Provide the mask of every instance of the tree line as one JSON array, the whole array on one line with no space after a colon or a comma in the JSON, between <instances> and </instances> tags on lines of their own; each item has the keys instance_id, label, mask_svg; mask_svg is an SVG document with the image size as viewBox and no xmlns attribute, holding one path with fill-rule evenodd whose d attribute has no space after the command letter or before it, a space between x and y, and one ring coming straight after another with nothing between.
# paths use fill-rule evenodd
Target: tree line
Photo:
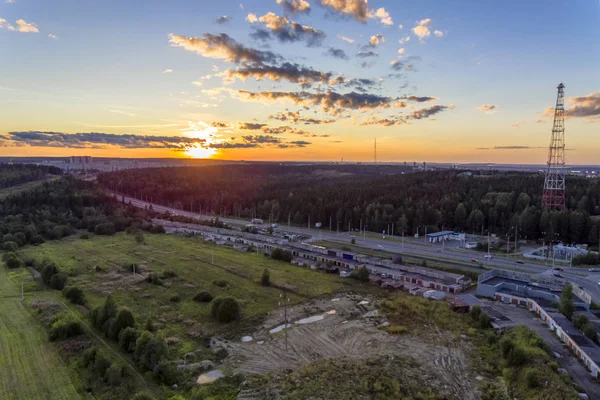
<instances>
[{"instance_id":1,"label":"tree line","mask_svg":"<svg viewBox=\"0 0 600 400\"><path fill-rule=\"evenodd\" d=\"M42 179L48 175L60 175L63 173L59 168L51 166L40 166L28 164L17 164L13 165L9 164L0 164L0 188L12 187L13 186L33 181Z\"/></svg>"},{"instance_id":2,"label":"tree line","mask_svg":"<svg viewBox=\"0 0 600 400\"><path fill-rule=\"evenodd\" d=\"M597 244L600 239L599 224L589 217L600 215L600 186L596 180L572 176L567 177L567 210L563 212L547 212L540 207L544 174L530 173L481 171L467 174L452 170L411 173L373 173L375 166L349 169L319 166L286 166L271 164L211 166L201 168L185 167L136 170L129 170L100 174L97 180L106 188L155 203L192 211L224 216L257 217L266 221L304 225L321 222L323 228L343 231L363 228L378 232L394 230L397 235L453 230L470 233L508 235L514 240L515 232L519 239L533 239L560 240L566 243L586 243Z\"/></svg>"}]
</instances>

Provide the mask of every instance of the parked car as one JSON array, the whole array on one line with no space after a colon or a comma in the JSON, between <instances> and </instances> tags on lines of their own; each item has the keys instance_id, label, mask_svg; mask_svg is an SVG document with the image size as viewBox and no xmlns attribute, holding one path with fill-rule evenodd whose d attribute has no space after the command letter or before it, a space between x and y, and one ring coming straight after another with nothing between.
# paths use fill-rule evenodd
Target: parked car
<instances>
[{"instance_id":1,"label":"parked car","mask_svg":"<svg viewBox=\"0 0 600 400\"><path fill-rule=\"evenodd\" d=\"M519 264L524 264L524 261L522 260L517 260L516 263Z\"/></svg>"},{"instance_id":2,"label":"parked car","mask_svg":"<svg viewBox=\"0 0 600 400\"><path fill-rule=\"evenodd\" d=\"M556 267L552 270L557 271L563 272L564 271L563 268L559 267Z\"/></svg>"},{"instance_id":3,"label":"parked car","mask_svg":"<svg viewBox=\"0 0 600 400\"><path fill-rule=\"evenodd\" d=\"M470 261L473 263L477 263L479 261L477 259L473 258L472 257Z\"/></svg>"},{"instance_id":4,"label":"parked car","mask_svg":"<svg viewBox=\"0 0 600 400\"><path fill-rule=\"evenodd\" d=\"M600 272L600 268L591 268L587 271L592 272Z\"/></svg>"},{"instance_id":5,"label":"parked car","mask_svg":"<svg viewBox=\"0 0 600 400\"><path fill-rule=\"evenodd\" d=\"M484 257L487 259L492 259L492 255L490 254L486 254Z\"/></svg>"}]
</instances>

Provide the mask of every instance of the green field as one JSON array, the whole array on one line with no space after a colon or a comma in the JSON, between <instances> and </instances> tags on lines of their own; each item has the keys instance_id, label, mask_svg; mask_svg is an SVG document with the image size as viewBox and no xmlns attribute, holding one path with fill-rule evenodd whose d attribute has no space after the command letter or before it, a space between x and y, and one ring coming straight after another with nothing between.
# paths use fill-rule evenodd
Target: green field
<instances>
[{"instance_id":1,"label":"green field","mask_svg":"<svg viewBox=\"0 0 600 400\"><path fill-rule=\"evenodd\" d=\"M6 400L47 399L59 400L76 399L80 398L69 376L68 370L62 363L53 344L48 342L47 334L41 325L34 319L21 302L19 289L12 284L4 267L0 267L0 399Z\"/></svg>"},{"instance_id":2,"label":"green field","mask_svg":"<svg viewBox=\"0 0 600 400\"><path fill-rule=\"evenodd\" d=\"M272 283L276 285L285 284L293 292L288 294L291 303L297 303L309 298L337 291L354 284L335 275L317 272L268 258L261 254L234 251L230 248L204 243L201 238L191 238L169 235L145 235L145 244L137 244L133 236L122 233L114 236L93 236L88 240L82 240L75 237L56 242L48 242L40 246L23 249L23 256L39 259L49 258L54 261L61 270L69 275L69 284L81 287L84 291L90 308L102 304L108 294L112 294L118 304L130 308L139 324L143 324L149 316L162 329L166 336L178 338L181 343L173 347L172 356L179 356L195 348L199 338L218 333L238 333L248 328L248 324L279 306L281 290L274 287L260 286L260 278L265 268L269 269ZM222 325L210 318L210 304L193 301L194 295L205 289L216 296L231 296L237 299L242 309L242 321L236 324ZM121 266L132 262L137 263L145 276L151 271L161 274L167 271L174 272L176 277L162 279L163 286L140 280ZM227 280L227 286L222 288L212 283L218 280ZM170 301L175 296L179 296L180 302ZM97 265L102 271L95 271ZM211 261L214 254L214 266Z\"/></svg>"}]
</instances>

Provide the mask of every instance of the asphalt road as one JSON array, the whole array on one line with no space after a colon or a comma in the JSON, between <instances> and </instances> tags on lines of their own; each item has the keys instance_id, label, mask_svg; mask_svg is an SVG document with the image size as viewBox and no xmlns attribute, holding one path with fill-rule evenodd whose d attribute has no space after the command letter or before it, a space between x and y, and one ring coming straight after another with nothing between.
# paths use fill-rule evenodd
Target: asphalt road
<instances>
[{"instance_id":1,"label":"asphalt road","mask_svg":"<svg viewBox=\"0 0 600 400\"><path fill-rule=\"evenodd\" d=\"M477 264L481 262L485 267L519 271L533 274L544 273L552 274L552 266L550 261L545 265L540 261L522 260L524 264L519 264L513 259L498 255L493 255L491 260L485 259L483 253L458 247L456 242L444 245L427 243L424 238L419 240L407 237L403 240L397 237L393 240L368 237L357 232L336 232L323 229L280 226L275 231L311 236L315 240L323 240L341 242L340 247L345 243L350 243L351 238L355 235L356 245L372 249L404 254L417 257L424 257L437 259L450 265L466 267L466 264L471 264L471 259L477 259ZM600 304L600 273L590 273L585 269L565 266L561 266L564 271L560 273L566 279L582 287L591 294L593 301ZM154 210L160 212L167 211L173 214L204 220L209 220L216 217L171 208L159 205L151 204ZM151 203L124 196L125 201L139 208L149 207ZM226 224L243 226L251 222L246 220L219 217ZM369 233L371 237L377 233ZM472 267L477 266L473 261ZM121 195L117 194L120 200Z\"/></svg>"}]
</instances>

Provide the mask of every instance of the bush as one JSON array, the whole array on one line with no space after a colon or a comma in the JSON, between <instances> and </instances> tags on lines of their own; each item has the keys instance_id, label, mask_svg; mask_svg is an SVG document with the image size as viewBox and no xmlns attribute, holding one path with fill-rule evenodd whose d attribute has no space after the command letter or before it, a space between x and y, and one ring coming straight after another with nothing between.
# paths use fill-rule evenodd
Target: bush
<instances>
[{"instance_id":1,"label":"bush","mask_svg":"<svg viewBox=\"0 0 600 400\"><path fill-rule=\"evenodd\" d=\"M172 302L177 303L181 301L181 297L177 294L172 295L169 299Z\"/></svg>"},{"instance_id":2,"label":"bush","mask_svg":"<svg viewBox=\"0 0 600 400\"><path fill-rule=\"evenodd\" d=\"M133 400L155 400L155 398L149 394L145 392L138 392L130 399Z\"/></svg>"},{"instance_id":3,"label":"bush","mask_svg":"<svg viewBox=\"0 0 600 400\"><path fill-rule=\"evenodd\" d=\"M533 368L527 368L524 373L525 381L527 385L528 388L533 389L539 386L541 378L537 370Z\"/></svg>"},{"instance_id":4,"label":"bush","mask_svg":"<svg viewBox=\"0 0 600 400\"><path fill-rule=\"evenodd\" d=\"M134 317L132 313L129 309L123 308L118 311L116 316L110 325L107 333L108 337L114 340L118 340L120 334L122 330L130 327L134 327L135 323Z\"/></svg>"},{"instance_id":5,"label":"bush","mask_svg":"<svg viewBox=\"0 0 600 400\"><path fill-rule=\"evenodd\" d=\"M17 255L18 254L14 253L10 252L11 253L5 253L3 256L3 260L8 268L11 269L21 268L24 265L22 261Z\"/></svg>"},{"instance_id":6,"label":"bush","mask_svg":"<svg viewBox=\"0 0 600 400\"><path fill-rule=\"evenodd\" d=\"M165 357L167 355L168 351L166 343L164 339L161 335L154 335L149 332L144 331L137 340L134 353L134 357L137 361L139 366L143 369L152 371Z\"/></svg>"},{"instance_id":7,"label":"bush","mask_svg":"<svg viewBox=\"0 0 600 400\"><path fill-rule=\"evenodd\" d=\"M137 231L134 236L137 243L139 244L143 244L145 240L144 237L143 233L141 231Z\"/></svg>"},{"instance_id":8,"label":"bush","mask_svg":"<svg viewBox=\"0 0 600 400\"><path fill-rule=\"evenodd\" d=\"M120 348L126 353L130 353L134 352L136 344L139 334L135 328L131 327L128 327L120 331L118 343Z\"/></svg>"},{"instance_id":9,"label":"bush","mask_svg":"<svg viewBox=\"0 0 600 400\"><path fill-rule=\"evenodd\" d=\"M65 274L59 273L57 273L50 278L49 286L53 289L58 290L62 290L65 288L68 278Z\"/></svg>"},{"instance_id":10,"label":"bush","mask_svg":"<svg viewBox=\"0 0 600 400\"><path fill-rule=\"evenodd\" d=\"M71 303L76 304L84 305L85 303L85 298L84 293L80 288L76 287L68 287L64 289L63 293L64 295Z\"/></svg>"},{"instance_id":11,"label":"bush","mask_svg":"<svg viewBox=\"0 0 600 400\"><path fill-rule=\"evenodd\" d=\"M151 272L146 279L146 281L152 284L162 286L163 284L162 280L160 278L158 273L154 272Z\"/></svg>"},{"instance_id":12,"label":"bush","mask_svg":"<svg viewBox=\"0 0 600 400\"><path fill-rule=\"evenodd\" d=\"M481 307L477 305L476 305L472 307L471 312L471 316L474 321L479 321L479 317L481 313Z\"/></svg>"},{"instance_id":13,"label":"bush","mask_svg":"<svg viewBox=\"0 0 600 400\"><path fill-rule=\"evenodd\" d=\"M95 234L100 235L114 235L116 232L116 228L113 222L107 222L106 223L102 223L95 226L94 231Z\"/></svg>"},{"instance_id":14,"label":"bush","mask_svg":"<svg viewBox=\"0 0 600 400\"><path fill-rule=\"evenodd\" d=\"M583 328L583 332L585 336L597 343L598 343L598 339L597 332L595 328L591 323L587 323Z\"/></svg>"},{"instance_id":15,"label":"bush","mask_svg":"<svg viewBox=\"0 0 600 400\"><path fill-rule=\"evenodd\" d=\"M515 346L514 342L510 338L505 336L500 341L500 347L503 358L508 358L508 356L511 351Z\"/></svg>"},{"instance_id":16,"label":"bush","mask_svg":"<svg viewBox=\"0 0 600 400\"><path fill-rule=\"evenodd\" d=\"M96 347L92 347L85 350L80 361L83 367L87 367L94 362L97 352L98 354L98 350Z\"/></svg>"},{"instance_id":17,"label":"bush","mask_svg":"<svg viewBox=\"0 0 600 400\"><path fill-rule=\"evenodd\" d=\"M356 239L354 238L351 239L351 244L355 245L354 244L356 243Z\"/></svg>"},{"instance_id":18,"label":"bush","mask_svg":"<svg viewBox=\"0 0 600 400\"><path fill-rule=\"evenodd\" d=\"M115 317L117 312L117 308L112 296L108 295L103 306L93 310L90 314L90 317L95 326L99 329L103 329L104 326L108 320Z\"/></svg>"},{"instance_id":19,"label":"bush","mask_svg":"<svg viewBox=\"0 0 600 400\"><path fill-rule=\"evenodd\" d=\"M68 338L76 336L83 333L83 328L80 322L72 316L67 314L63 314L58 317L52 324L50 328L49 336L51 341L68 339Z\"/></svg>"},{"instance_id":20,"label":"bush","mask_svg":"<svg viewBox=\"0 0 600 400\"><path fill-rule=\"evenodd\" d=\"M211 306L211 315L218 321L222 323L228 323L238 319L240 316L240 308L238 302L234 298L230 297L223 297L214 299Z\"/></svg>"},{"instance_id":21,"label":"bush","mask_svg":"<svg viewBox=\"0 0 600 400\"><path fill-rule=\"evenodd\" d=\"M199 302L205 302L207 303L212 301L214 297L210 292L206 291L202 291L200 292L194 296L193 300Z\"/></svg>"},{"instance_id":22,"label":"bush","mask_svg":"<svg viewBox=\"0 0 600 400\"><path fill-rule=\"evenodd\" d=\"M178 276L176 272L167 270L168 271L164 271L161 276L163 279L167 279L174 278Z\"/></svg>"},{"instance_id":23,"label":"bush","mask_svg":"<svg viewBox=\"0 0 600 400\"><path fill-rule=\"evenodd\" d=\"M583 330L583 328L587 325L589 321L586 315L582 314L578 314L574 316L573 315L572 321L574 326L578 329Z\"/></svg>"},{"instance_id":24,"label":"bush","mask_svg":"<svg viewBox=\"0 0 600 400\"><path fill-rule=\"evenodd\" d=\"M98 378L104 378L108 369L110 368L112 364L110 360L101 352L97 352L94 360L93 367L93 375Z\"/></svg>"},{"instance_id":25,"label":"bush","mask_svg":"<svg viewBox=\"0 0 600 400\"><path fill-rule=\"evenodd\" d=\"M88 240L90 237L88 233L86 232L85 232L80 235L80 239L84 240Z\"/></svg>"},{"instance_id":26,"label":"bush","mask_svg":"<svg viewBox=\"0 0 600 400\"><path fill-rule=\"evenodd\" d=\"M521 345L517 345L510 350L506 359L508 366L514 367L518 367L524 364L527 359L527 355L525 349Z\"/></svg>"},{"instance_id":27,"label":"bush","mask_svg":"<svg viewBox=\"0 0 600 400\"><path fill-rule=\"evenodd\" d=\"M134 263L126 263L125 265L124 263L124 268L128 271L132 273L134 272L134 271L139 273L139 268L138 264Z\"/></svg>"},{"instance_id":28,"label":"bush","mask_svg":"<svg viewBox=\"0 0 600 400\"><path fill-rule=\"evenodd\" d=\"M152 225L151 229L150 227L150 232L156 234L162 234L166 233L165 229L163 225Z\"/></svg>"},{"instance_id":29,"label":"bush","mask_svg":"<svg viewBox=\"0 0 600 400\"><path fill-rule=\"evenodd\" d=\"M113 386L118 386L121 384L122 380L122 375L123 371L122 367L117 365L113 363L106 371L105 374L105 379L108 385Z\"/></svg>"},{"instance_id":30,"label":"bush","mask_svg":"<svg viewBox=\"0 0 600 400\"><path fill-rule=\"evenodd\" d=\"M358 269L355 269L350 275L351 278L356 279L362 282L368 282L370 274L368 270L365 266L363 266Z\"/></svg>"},{"instance_id":31,"label":"bush","mask_svg":"<svg viewBox=\"0 0 600 400\"><path fill-rule=\"evenodd\" d=\"M4 251L11 252L13 252L17 250L18 248L18 244L12 241L7 241L9 242L4 242L3 247Z\"/></svg>"},{"instance_id":32,"label":"bush","mask_svg":"<svg viewBox=\"0 0 600 400\"><path fill-rule=\"evenodd\" d=\"M269 271L268 269L264 269L263 274L261 278L261 284L264 286L270 286L270 276Z\"/></svg>"},{"instance_id":33,"label":"bush","mask_svg":"<svg viewBox=\"0 0 600 400\"><path fill-rule=\"evenodd\" d=\"M220 279L222 280L217 280L213 281L213 284L219 287L223 288L228 286L228 281L224 280Z\"/></svg>"},{"instance_id":34,"label":"bush","mask_svg":"<svg viewBox=\"0 0 600 400\"><path fill-rule=\"evenodd\" d=\"M42 281L46 284L49 285L51 279L54 275L59 273L58 268L53 264L55 263L49 263L51 264L46 264L43 268L41 272Z\"/></svg>"},{"instance_id":35,"label":"bush","mask_svg":"<svg viewBox=\"0 0 600 400\"><path fill-rule=\"evenodd\" d=\"M172 385L178 383L178 374L176 369L172 365L165 361L161 361L153 370L153 378L161 384Z\"/></svg>"},{"instance_id":36,"label":"bush","mask_svg":"<svg viewBox=\"0 0 600 400\"><path fill-rule=\"evenodd\" d=\"M481 312L478 320L479 324L482 329L486 329L490 327L491 319L487 313L483 312Z\"/></svg>"},{"instance_id":37,"label":"bush","mask_svg":"<svg viewBox=\"0 0 600 400\"><path fill-rule=\"evenodd\" d=\"M290 251L277 248L271 252L271 258L287 262L291 262L293 258L293 254Z\"/></svg>"}]
</instances>

